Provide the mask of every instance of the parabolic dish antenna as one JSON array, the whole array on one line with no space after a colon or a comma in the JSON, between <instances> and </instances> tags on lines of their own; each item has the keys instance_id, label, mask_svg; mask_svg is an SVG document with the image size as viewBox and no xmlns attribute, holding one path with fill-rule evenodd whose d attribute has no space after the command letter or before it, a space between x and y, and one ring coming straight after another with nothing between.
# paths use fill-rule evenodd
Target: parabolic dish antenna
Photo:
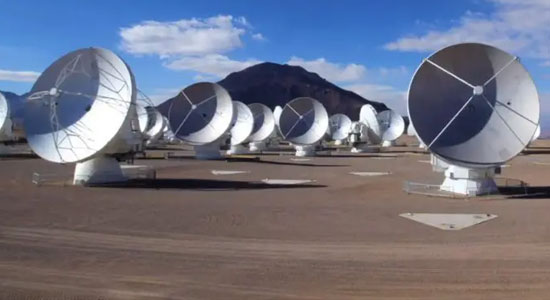
<instances>
[{"instance_id":1,"label":"parabolic dish antenna","mask_svg":"<svg viewBox=\"0 0 550 300\"><path fill-rule=\"evenodd\" d=\"M283 109L282 108L281 106L276 106L273 111L274 118L277 129L279 126L279 119Z\"/></svg>"},{"instance_id":2,"label":"parabolic dish antenna","mask_svg":"<svg viewBox=\"0 0 550 300\"><path fill-rule=\"evenodd\" d=\"M272 133L275 128L275 120L272 111L266 105L259 103L253 103L248 105L248 107L251 111L253 115L254 120L254 124L252 132L248 138L248 141L253 142L263 141L269 137Z\"/></svg>"},{"instance_id":3,"label":"parabolic dish antenna","mask_svg":"<svg viewBox=\"0 0 550 300\"><path fill-rule=\"evenodd\" d=\"M351 123L349 135L349 142L352 146L351 151L353 153L376 152L377 148L372 148L368 146L372 133L366 124L360 121L356 121Z\"/></svg>"},{"instance_id":4,"label":"parabolic dish antenna","mask_svg":"<svg viewBox=\"0 0 550 300\"><path fill-rule=\"evenodd\" d=\"M1 92L0 94L0 138L4 139L8 137L10 134L11 128L10 113L9 104L7 100Z\"/></svg>"},{"instance_id":5,"label":"parabolic dish antenna","mask_svg":"<svg viewBox=\"0 0 550 300\"><path fill-rule=\"evenodd\" d=\"M164 117L160 113L155 107L154 104L150 98L142 92L138 90L138 96L136 100L136 105L138 120L139 128L143 139L147 144L151 144L156 142L161 136L166 125Z\"/></svg>"},{"instance_id":6,"label":"parabolic dish antenna","mask_svg":"<svg viewBox=\"0 0 550 300\"><path fill-rule=\"evenodd\" d=\"M230 131L230 146L238 145L246 141L252 132L254 123L254 118L252 112L247 105L239 101L233 101L233 111L234 111L232 123Z\"/></svg>"},{"instance_id":7,"label":"parabolic dish antenna","mask_svg":"<svg viewBox=\"0 0 550 300\"><path fill-rule=\"evenodd\" d=\"M170 127L168 119L164 116L162 116L164 121L164 127L163 129L161 138L164 142L173 143L179 142L179 141L175 136L171 128Z\"/></svg>"},{"instance_id":8,"label":"parabolic dish antenna","mask_svg":"<svg viewBox=\"0 0 550 300\"><path fill-rule=\"evenodd\" d=\"M392 110L387 110L379 113L376 115L382 133L381 137L383 141L394 141L403 134L405 128L405 124L403 119L401 115Z\"/></svg>"},{"instance_id":9,"label":"parabolic dish antenna","mask_svg":"<svg viewBox=\"0 0 550 300\"><path fill-rule=\"evenodd\" d=\"M366 104L361 107L360 112L359 122L360 122L366 125L368 129L368 138L371 143L375 144L379 144L381 141L381 133L380 124L378 123L377 114L378 114L376 110L371 104Z\"/></svg>"},{"instance_id":10,"label":"parabolic dish antenna","mask_svg":"<svg viewBox=\"0 0 550 300\"><path fill-rule=\"evenodd\" d=\"M201 82L189 86L184 89L174 98L172 98L168 112L168 118L170 126L176 137L192 145L203 145L215 142L223 135L227 132L231 124L233 113L233 105L232 100L228 92L221 86L215 83Z\"/></svg>"},{"instance_id":11,"label":"parabolic dish antenna","mask_svg":"<svg viewBox=\"0 0 550 300\"><path fill-rule=\"evenodd\" d=\"M124 61L111 51L98 48L87 48L74 51L57 60L42 73L35 83L24 105L24 127L29 145L35 153L46 160L59 163L81 162L99 154L117 153L121 148L113 144L126 145L125 134L131 134L131 119L135 118L135 109L136 89L133 75Z\"/></svg>"},{"instance_id":12,"label":"parabolic dish antenna","mask_svg":"<svg viewBox=\"0 0 550 300\"><path fill-rule=\"evenodd\" d=\"M253 152L261 151L266 148L268 140L272 135L275 129L275 120L273 116L273 112L266 106L262 104L258 103L253 103L248 105L253 115L254 123L252 132L248 138L249 144L249 150Z\"/></svg>"},{"instance_id":13,"label":"parabolic dish antenna","mask_svg":"<svg viewBox=\"0 0 550 300\"><path fill-rule=\"evenodd\" d=\"M351 128L352 121L349 117L343 114L334 114L329 119L329 129L330 135L332 140L336 141L346 139L349 135Z\"/></svg>"},{"instance_id":14,"label":"parabolic dish antenna","mask_svg":"<svg viewBox=\"0 0 550 300\"><path fill-rule=\"evenodd\" d=\"M145 94L138 90L138 94L136 100L136 107L140 132L141 132L145 135L150 129L154 124L154 120L150 119L150 112L145 108L150 107L154 107L153 102Z\"/></svg>"},{"instance_id":15,"label":"parabolic dish antenna","mask_svg":"<svg viewBox=\"0 0 550 300\"><path fill-rule=\"evenodd\" d=\"M312 98L306 97L299 97L288 102L283 109L281 114L279 123L280 127L280 132L284 139L294 144L301 145L311 145L316 143L322 139L326 132L328 127L328 115L323 105L318 101Z\"/></svg>"},{"instance_id":16,"label":"parabolic dish antenna","mask_svg":"<svg viewBox=\"0 0 550 300\"><path fill-rule=\"evenodd\" d=\"M381 133L379 124L376 115L377 117L377 112L375 108L371 105L370 104L366 104L361 107L359 121L365 124L375 135L380 136L381 136Z\"/></svg>"},{"instance_id":17,"label":"parabolic dish antenna","mask_svg":"<svg viewBox=\"0 0 550 300\"><path fill-rule=\"evenodd\" d=\"M148 144L156 142L162 135L164 130L167 125L165 120L161 113L158 110L151 106L147 106L145 109L147 113L148 117L148 124L146 132L145 130L145 135L147 138L147 142Z\"/></svg>"},{"instance_id":18,"label":"parabolic dish antenna","mask_svg":"<svg viewBox=\"0 0 550 300\"><path fill-rule=\"evenodd\" d=\"M454 164L469 167L498 166L520 153L526 146L533 136L539 123L539 99L535 85L529 74L516 57L492 46L474 43L465 43L451 46L443 49L430 56L418 68L410 84L408 99L409 116L420 140L436 155Z\"/></svg>"},{"instance_id":19,"label":"parabolic dish antenna","mask_svg":"<svg viewBox=\"0 0 550 300\"><path fill-rule=\"evenodd\" d=\"M329 125L327 112L323 105L318 101L312 98L306 97L300 97L292 100L285 105L281 114L279 124L279 130L284 140L293 143L296 148L296 156L311 156L315 154L315 144L321 140L325 135Z\"/></svg>"},{"instance_id":20,"label":"parabolic dish antenna","mask_svg":"<svg viewBox=\"0 0 550 300\"><path fill-rule=\"evenodd\" d=\"M526 69L521 64L518 58L492 46L474 43L465 43L446 47L427 58L418 68L410 84L408 99L408 107L410 120L416 130L418 137L432 153L451 165L445 171L446 179L440 189L463 194L481 194L495 192L497 188L493 178L496 168L521 152L531 140L539 123L540 108L538 95L535 85Z\"/></svg>"}]
</instances>

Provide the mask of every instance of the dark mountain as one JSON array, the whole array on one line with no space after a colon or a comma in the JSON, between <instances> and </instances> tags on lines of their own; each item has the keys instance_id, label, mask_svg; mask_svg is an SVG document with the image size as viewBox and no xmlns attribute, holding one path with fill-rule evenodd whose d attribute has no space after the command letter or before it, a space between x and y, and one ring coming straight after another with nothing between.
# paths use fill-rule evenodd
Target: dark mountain
<instances>
[{"instance_id":1,"label":"dark mountain","mask_svg":"<svg viewBox=\"0 0 550 300\"><path fill-rule=\"evenodd\" d=\"M228 91L234 100L242 101L246 104L257 102L262 103L273 109L277 105L283 106L289 101L297 97L306 96L314 98L320 101L331 115L337 113L343 113L349 116L354 120L358 119L359 110L362 105L367 103L372 105L379 111L388 109L385 104L368 100L350 91L345 90L326 80L315 73L309 72L301 67L266 62L252 66L241 71L232 73L218 83Z\"/></svg>"},{"instance_id":2,"label":"dark mountain","mask_svg":"<svg viewBox=\"0 0 550 300\"><path fill-rule=\"evenodd\" d=\"M0 93L2 93L10 105L10 108L12 112L12 115L17 118L22 118L23 112L23 106L24 98L25 98L27 94L19 95L12 92L6 91L1 91L0 89Z\"/></svg>"},{"instance_id":3,"label":"dark mountain","mask_svg":"<svg viewBox=\"0 0 550 300\"><path fill-rule=\"evenodd\" d=\"M6 91L1 91L0 89L0 93L2 93L6 99L11 100L19 100L21 96L16 94L12 92Z\"/></svg>"}]
</instances>

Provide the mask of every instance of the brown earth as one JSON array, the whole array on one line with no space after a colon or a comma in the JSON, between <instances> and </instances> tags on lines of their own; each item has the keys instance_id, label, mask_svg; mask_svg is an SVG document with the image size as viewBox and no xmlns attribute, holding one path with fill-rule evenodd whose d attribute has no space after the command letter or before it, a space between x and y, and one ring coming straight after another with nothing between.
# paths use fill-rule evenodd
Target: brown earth
<instances>
[{"instance_id":1,"label":"brown earth","mask_svg":"<svg viewBox=\"0 0 550 300\"><path fill-rule=\"evenodd\" d=\"M333 157L317 157L305 162L292 161L290 155L262 155L260 161L198 161L186 158L191 152L179 151L180 159L143 159L135 163L157 167L159 179L154 185L138 184L131 186L84 188L53 183L37 186L31 182L32 173L70 175L73 167L52 164L38 159L15 157L2 159L0 177L0 299L548 299L550 291L550 201L545 194L524 198L499 197L467 199L439 198L407 194L401 189L405 180L439 183L442 175L431 171L428 154L414 153L416 148L395 147L391 150L397 157L383 157L387 153L353 156L346 152L333 153ZM538 141L528 154L517 156L503 172L503 176L522 180L545 191L550 184L550 141ZM398 216L405 212L478 213L498 214L497 219L459 231L444 231L416 223ZM263 178L315 179L315 183L307 186L278 188L261 184ZM350 171L391 171L392 176L362 177L348 175ZM245 175L213 176L211 169L251 171ZM163 156L162 151L152 151L151 156Z\"/></svg>"}]
</instances>

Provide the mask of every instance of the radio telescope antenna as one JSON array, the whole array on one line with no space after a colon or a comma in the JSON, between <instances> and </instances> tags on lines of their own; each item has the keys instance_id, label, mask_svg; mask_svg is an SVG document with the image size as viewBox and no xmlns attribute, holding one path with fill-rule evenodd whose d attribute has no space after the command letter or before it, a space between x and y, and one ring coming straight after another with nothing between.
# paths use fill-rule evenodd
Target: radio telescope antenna
<instances>
[{"instance_id":1,"label":"radio telescope antenna","mask_svg":"<svg viewBox=\"0 0 550 300\"><path fill-rule=\"evenodd\" d=\"M136 109L137 113L140 132L144 135L144 139L147 139L146 132L154 125L151 119L149 119L149 114L147 111L146 107L155 107L151 99L144 93L139 89L137 90L136 105Z\"/></svg>"},{"instance_id":2,"label":"radio telescope antenna","mask_svg":"<svg viewBox=\"0 0 550 300\"><path fill-rule=\"evenodd\" d=\"M136 93L135 82L132 72L123 60L111 51L99 48L87 48L74 51L57 60L42 73L35 83L24 105L24 119L23 123L29 145L37 155L46 160L57 163L76 163L74 184L91 184L126 180L117 161L114 156L121 154L132 153L139 140L134 129L139 125L131 123L136 119Z\"/></svg>"},{"instance_id":3,"label":"radio telescope antenna","mask_svg":"<svg viewBox=\"0 0 550 300\"><path fill-rule=\"evenodd\" d=\"M370 141L369 137L372 132L369 135L369 130L368 126L364 123L360 121L355 121L350 125L349 142L352 145L351 152L354 153L375 152L378 148L368 147Z\"/></svg>"},{"instance_id":4,"label":"radio telescope antenna","mask_svg":"<svg viewBox=\"0 0 550 300\"><path fill-rule=\"evenodd\" d=\"M280 116L283 110L281 106L276 106L273 111L274 118L277 129L279 128L279 122Z\"/></svg>"},{"instance_id":5,"label":"radio telescope antenna","mask_svg":"<svg viewBox=\"0 0 550 300\"><path fill-rule=\"evenodd\" d=\"M173 131L176 137L189 144L194 146L197 159L217 159L221 158L220 147L225 135L229 130L233 116L233 105L232 100L228 92L221 86L215 83L205 82L193 84L185 88L175 97L170 100L171 101L167 116L169 121L170 127Z\"/></svg>"},{"instance_id":6,"label":"radio telescope antenna","mask_svg":"<svg viewBox=\"0 0 550 300\"><path fill-rule=\"evenodd\" d=\"M281 135L283 139L294 144L296 149L296 156L313 156L315 153L315 144L319 142L324 136L328 127L328 115L323 105L315 99L307 97L300 97L294 99L286 104L281 114L279 122Z\"/></svg>"},{"instance_id":7,"label":"radio telescope antenna","mask_svg":"<svg viewBox=\"0 0 550 300\"><path fill-rule=\"evenodd\" d=\"M382 133L381 138L383 142L382 145L384 147L391 146L395 145L395 140L400 137L403 133L405 128L405 124L403 119L401 115L392 110L387 110L379 113L377 116L378 123L380 124L380 129Z\"/></svg>"},{"instance_id":8,"label":"radio telescope antenna","mask_svg":"<svg viewBox=\"0 0 550 300\"><path fill-rule=\"evenodd\" d=\"M382 134L379 122L377 118L377 113L376 109L370 104L366 104L361 107L360 112L360 116L359 121L367 126L368 130L368 139L370 143L374 144L378 144L382 142L381 137Z\"/></svg>"},{"instance_id":9,"label":"radio telescope antenna","mask_svg":"<svg viewBox=\"0 0 550 300\"><path fill-rule=\"evenodd\" d=\"M254 124L252 132L248 138L249 144L249 150L252 152L256 152L264 150L266 147L266 143L268 139L272 134L275 129L275 120L272 111L266 105L259 103L253 103L248 105L253 115Z\"/></svg>"},{"instance_id":10,"label":"radio telescope antenna","mask_svg":"<svg viewBox=\"0 0 550 300\"><path fill-rule=\"evenodd\" d=\"M9 141L13 140L12 123L11 118L10 107L9 103L2 93L0 93L0 141Z\"/></svg>"},{"instance_id":11,"label":"radio telescope antenna","mask_svg":"<svg viewBox=\"0 0 550 300\"><path fill-rule=\"evenodd\" d=\"M161 137L167 124L166 120L158 110L151 106L145 107L148 117L148 122L147 131L145 132L146 142L146 146L151 145L156 143Z\"/></svg>"},{"instance_id":12,"label":"radio telescope antenna","mask_svg":"<svg viewBox=\"0 0 550 300\"><path fill-rule=\"evenodd\" d=\"M328 129L331 140L333 140L336 145L341 145L348 137L350 133L352 123L350 118L344 114L333 114L329 119L329 125Z\"/></svg>"},{"instance_id":13,"label":"radio telescope antenna","mask_svg":"<svg viewBox=\"0 0 550 300\"><path fill-rule=\"evenodd\" d=\"M410 84L408 98L408 109L410 118L419 138L436 157L447 162L449 166L445 171L446 178L440 189L454 193L479 195L497 191L493 176L498 171L498 167L514 157L524 149L533 136L539 123L539 99L535 85L528 72L520 63L518 58L492 46L475 43L464 43L450 46L438 51L426 59L418 68Z\"/></svg>"},{"instance_id":14,"label":"radio telescope antenna","mask_svg":"<svg viewBox=\"0 0 550 300\"><path fill-rule=\"evenodd\" d=\"M138 120L140 132L142 133L143 140L145 145L149 145L153 144L157 142L161 136L166 125L164 117L160 113L155 107L153 102L146 94L139 90L138 89L138 94L136 106L137 110Z\"/></svg>"},{"instance_id":15,"label":"radio telescope antenna","mask_svg":"<svg viewBox=\"0 0 550 300\"><path fill-rule=\"evenodd\" d=\"M168 119L163 115L162 117L164 121L164 126L162 131L161 138L162 142L166 143L170 143L174 144L180 142L180 140L175 137L175 135L170 127Z\"/></svg>"},{"instance_id":16,"label":"radio telescope antenna","mask_svg":"<svg viewBox=\"0 0 550 300\"><path fill-rule=\"evenodd\" d=\"M254 117L252 112L248 106L243 103L239 101L233 101L233 117L231 125L230 134L230 150L228 150L228 154L241 154L248 153L248 149L241 145L245 142L252 132L254 124Z\"/></svg>"}]
</instances>

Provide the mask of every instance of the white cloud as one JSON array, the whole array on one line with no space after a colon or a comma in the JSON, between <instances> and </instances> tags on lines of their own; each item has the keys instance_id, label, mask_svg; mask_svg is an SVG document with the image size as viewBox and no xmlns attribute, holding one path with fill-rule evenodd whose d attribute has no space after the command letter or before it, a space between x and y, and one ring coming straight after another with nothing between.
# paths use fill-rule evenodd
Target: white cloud
<instances>
[{"instance_id":1,"label":"white cloud","mask_svg":"<svg viewBox=\"0 0 550 300\"><path fill-rule=\"evenodd\" d=\"M368 77L372 79L377 78L383 78L381 79L388 78L395 78L399 77L401 79L405 77L408 81L411 75L408 68L404 66L399 66L397 67L392 67L390 68L386 67L382 67L375 69L369 69L368 72Z\"/></svg>"},{"instance_id":2,"label":"white cloud","mask_svg":"<svg viewBox=\"0 0 550 300\"><path fill-rule=\"evenodd\" d=\"M230 59L225 53L243 47L242 36L254 28L245 17L234 17L230 15L221 15L204 19L192 18L171 22L145 21L133 26L120 28L121 46L123 50L135 55L158 55L161 59L163 66L173 70L180 70L193 71L199 73L194 76L194 80L214 80L225 76L232 72L240 70L260 62L255 59L249 59L242 61ZM251 34L252 39L261 40L265 39L261 33Z\"/></svg>"},{"instance_id":3,"label":"white cloud","mask_svg":"<svg viewBox=\"0 0 550 300\"><path fill-rule=\"evenodd\" d=\"M387 85L383 85L363 83L357 83L359 84L354 84L343 86L343 88L354 92L365 98L370 100L377 101L385 103L388 107L394 110L403 115L407 115L407 94L405 91L401 91L391 86Z\"/></svg>"},{"instance_id":4,"label":"white cloud","mask_svg":"<svg viewBox=\"0 0 550 300\"><path fill-rule=\"evenodd\" d=\"M198 75L193 76L193 80L197 82L203 82L205 81L210 82L215 81L220 78L218 76L206 75L200 74L196 74Z\"/></svg>"},{"instance_id":5,"label":"white cloud","mask_svg":"<svg viewBox=\"0 0 550 300\"><path fill-rule=\"evenodd\" d=\"M301 58L293 56L286 64L291 65L300 66L311 72L314 72L318 74L329 81L338 82L349 82L358 81L364 79L366 74L367 70L363 65L351 63L346 65L342 64L329 62L324 58L320 58L308 61Z\"/></svg>"},{"instance_id":6,"label":"white cloud","mask_svg":"<svg viewBox=\"0 0 550 300\"><path fill-rule=\"evenodd\" d=\"M312 60L307 60L294 56L286 63L290 65L300 66L311 72L314 72L326 79L333 82L347 83L363 81L375 81L392 79L409 75L409 71L406 67L402 66L387 68L389 67L369 68L361 64L351 63L345 64L329 62L324 58L319 58Z\"/></svg>"},{"instance_id":7,"label":"white cloud","mask_svg":"<svg viewBox=\"0 0 550 300\"><path fill-rule=\"evenodd\" d=\"M235 18L235 22L246 27L251 28L252 28L252 26L244 16L240 16L240 17Z\"/></svg>"},{"instance_id":8,"label":"white cloud","mask_svg":"<svg viewBox=\"0 0 550 300\"><path fill-rule=\"evenodd\" d=\"M330 62L323 58L308 61L298 57L292 57L286 64L301 66L310 72L314 72L332 82L343 83L343 88L352 91L369 100L384 102L389 107L403 114L406 114L406 93L388 83L398 81L404 77L409 75L409 70L403 66L387 68L389 67L369 68L361 64L352 63L344 64Z\"/></svg>"},{"instance_id":9,"label":"white cloud","mask_svg":"<svg viewBox=\"0 0 550 300\"><path fill-rule=\"evenodd\" d=\"M171 22L146 21L131 27L121 28L120 35L122 39L121 45L124 50L135 55L158 55L164 67L174 70L194 71L194 81L212 81L224 77L230 73L244 69L263 61L251 58L243 60L236 60L229 57L226 53L243 46L241 38L245 34L251 34L251 38L257 40L267 40L261 33L248 33L254 29L245 17L222 16L218 16L205 19L187 19ZM316 73L330 81L349 84L349 88L370 99L387 102L396 101L402 96L398 90L386 85L377 85L381 81L390 81L409 73L405 67L368 69L363 65L354 63L343 64L330 62L323 58L311 60L306 60L299 57L292 57L286 64L302 66L309 71ZM158 103L175 95L178 91L174 89L156 90L149 98Z\"/></svg>"},{"instance_id":10,"label":"white cloud","mask_svg":"<svg viewBox=\"0 0 550 300\"><path fill-rule=\"evenodd\" d=\"M35 82L38 77L39 77L41 73L37 72L29 71L19 71L1 70L0 68L0 81L24 82Z\"/></svg>"},{"instance_id":11,"label":"white cloud","mask_svg":"<svg viewBox=\"0 0 550 300\"><path fill-rule=\"evenodd\" d=\"M229 15L220 15L214 17L203 19L184 19L172 22L145 21L133 26L120 29L120 35L122 39L121 46L124 50L130 53L139 55L148 54L158 55L162 57L173 55L200 55L216 53L224 53L243 46L241 37L246 31L245 27L250 26L247 20L243 17L235 18Z\"/></svg>"},{"instance_id":12,"label":"white cloud","mask_svg":"<svg viewBox=\"0 0 550 300\"><path fill-rule=\"evenodd\" d=\"M255 40L264 41L267 39L260 33L255 33L257 34L252 34L252 38Z\"/></svg>"},{"instance_id":13,"label":"white cloud","mask_svg":"<svg viewBox=\"0 0 550 300\"><path fill-rule=\"evenodd\" d=\"M462 42L479 42L491 44L514 53L520 53L527 56L542 59L550 59L550 1L546 0L488 0L494 5L494 12L487 14L468 12L460 18L457 25L446 30L433 30L421 35L404 37L385 45L385 49L400 51L412 51L421 52L434 51L451 44Z\"/></svg>"},{"instance_id":14,"label":"white cloud","mask_svg":"<svg viewBox=\"0 0 550 300\"><path fill-rule=\"evenodd\" d=\"M195 71L204 74L210 75L221 78L232 72L239 71L246 68L261 62L260 60L251 59L244 61L233 60L224 55L216 54L207 54L209 55L197 56L187 56L166 63L165 66L174 70L184 70Z\"/></svg>"}]
</instances>

